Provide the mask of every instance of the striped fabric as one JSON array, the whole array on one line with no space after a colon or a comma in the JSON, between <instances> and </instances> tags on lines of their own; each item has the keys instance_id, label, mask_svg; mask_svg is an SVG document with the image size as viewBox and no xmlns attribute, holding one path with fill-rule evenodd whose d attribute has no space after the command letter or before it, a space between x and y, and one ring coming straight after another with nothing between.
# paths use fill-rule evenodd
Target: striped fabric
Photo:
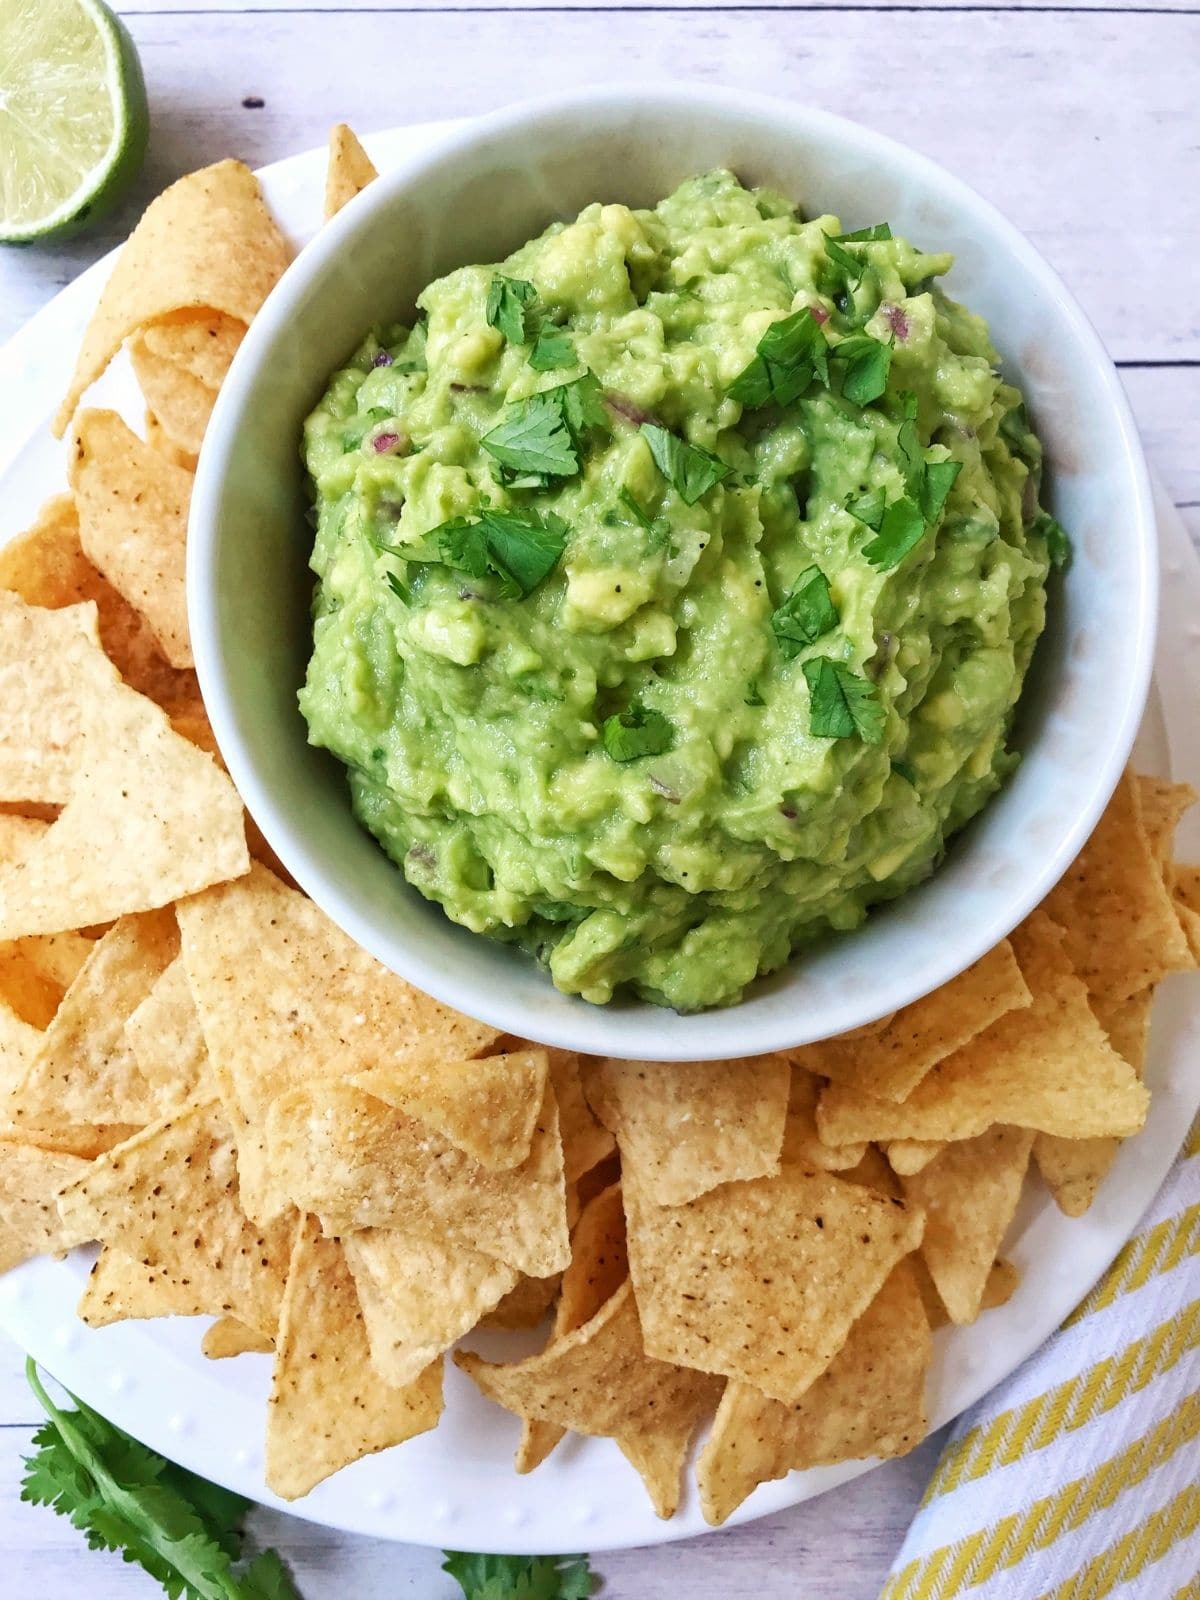
<instances>
[{"instance_id":1,"label":"striped fabric","mask_svg":"<svg viewBox=\"0 0 1200 1600\"><path fill-rule=\"evenodd\" d=\"M1200 1119L1164 1188L1106 1276L1039 1352L957 1424L879 1600L1200 1600Z\"/></svg>"}]
</instances>

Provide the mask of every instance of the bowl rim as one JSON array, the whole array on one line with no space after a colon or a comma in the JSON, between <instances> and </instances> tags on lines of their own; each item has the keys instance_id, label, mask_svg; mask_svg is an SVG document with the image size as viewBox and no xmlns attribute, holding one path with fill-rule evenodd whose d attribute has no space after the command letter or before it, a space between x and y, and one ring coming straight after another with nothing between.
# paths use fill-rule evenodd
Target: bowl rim
<instances>
[{"instance_id":1,"label":"bowl rim","mask_svg":"<svg viewBox=\"0 0 1200 1600\"><path fill-rule=\"evenodd\" d=\"M896 1009L894 999L862 998L844 1004L837 1026L816 1033L785 1011L769 1022L744 1016L748 1036L707 1046L691 1029L671 1027L678 1014L639 1000L619 1010L575 999L566 1024L534 1017L503 994L461 984L452 973L361 910L288 819L239 729L233 694L226 686L215 573L222 483L236 442L240 396L305 295L311 280L414 181L442 163L466 158L493 139L568 113L711 110L770 117L862 156L881 155L902 163L964 215L1000 232L1015 264L1046 292L1088 358L1082 386L1100 398L1113 420L1135 515L1126 534L1136 555L1138 607L1128 620L1134 636L1129 670L1114 695L1104 759L1089 776L1089 793L1055 848L991 918L945 942L945 958L928 966L901 1006L912 1003L959 974L1011 932L1060 879L1095 826L1125 768L1148 699L1156 644L1159 578L1156 524L1149 474L1132 412L1114 364L1090 320L1054 268L999 208L938 163L898 140L828 111L757 92L685 82L606 83L518 101L452 127L427 148L404 156L327 221L291 262L250 325L217 397L196 472L187 531L186 578L188 616L197 676L214 737L244 805L296 883L347 935L392 971L444 1003L509 1032L585 1053L668 1060L711 1059L792 1048L866 1024ZM606 1020L633 1012L646 1017L637 1049L621 1029L606 1038ZM714 1020L713 1034L728 1034L715 1021L745 1013L745 1002L697 1015ZM773 980L800 969L794 955Z\"/></svg>"}]
</instances>

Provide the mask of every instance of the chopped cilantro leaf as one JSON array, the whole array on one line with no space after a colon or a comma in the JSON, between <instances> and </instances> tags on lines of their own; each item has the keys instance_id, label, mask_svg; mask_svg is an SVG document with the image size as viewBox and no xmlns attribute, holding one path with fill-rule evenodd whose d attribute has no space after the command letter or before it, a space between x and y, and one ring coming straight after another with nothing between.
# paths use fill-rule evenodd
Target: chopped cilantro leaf
<instances>
[{"instance_id":1,"label":"chopped cilantro leaf","mask_svg":"<svg viewBox=\"0 0 1200 1600\"><path fill-rule=\"evenodd\" d=\"M889 240L893 237L889 223L883 222L860 229L835 236L835 241L839 243L874 242Z\"/></svg>"},{"instance_id":2,"label":"chopped cilantro leaf","mask_svg":"<svg viewBox=\"0 0 1200 1600\"><path fill-rule=\"evenodd\" d=\"M829 385L828 348L822 328L809 307L772 323L758 342L755 356L729 387L728 394L748 409L758 408L770 402L783 406L790 404L806 391L815 379Z\"/></svg>"},{"instance_id":3,"label":"chopped cilantro leaf","mask_svg":"<svg viewBox=\"0 0 1200 1600\"><path fill-rule=\"evenodd\" d=\"M743 698L743 703L750 707L761 707L765 705L765 701L762 695L758 680L753 678L747 685L746 692Z\"/></svg>"},{"instance_id":4,"label":"chopped cilantro leaf","mask_svg":"<svg viewBox=\"0 0 1200 1600\"><path fill-rule=\"evenodd\" d=\"M842 367L841 393L856 405L864 407L885 394L894 349L890 343L884 343L865 334L856 334L843 340L833 348L832 354Z\"/></svg>"},{"instance_id":5,"label":"chopped cilantro leaf","mask_svg":"<svg viewBox=\"0 0 1200 1600\"><path fill-rule=\"evenodd\" d=\"M480 440L481 444L503 467L516 472L528 472L557 476L570 476L578 472L580 463L575 440L566 422L563 407L551 390L530 397L509 407L504 419Z\"/></svg>"},{"instance_id":6,"label":"chopped cilantro leaf","mask_svg":"<svg viewBox=\"0 0 1200 1600\"><path fill-rule=\"evenodd\" d=\"M851 289L859 284L867 264L864 259L843 248L836 236L825 235L825 247L827 258L840 269L846 289Z\"/></svg>"},{"instance_id":7,"label":"chopped cilantro leaf","mask_svg":"<svg viewBox=\"0 0 1200 1600\"><path fill-rule=\"evenodd\" d=\"M885 509L878 533L864 548L865 558L880 570L894 568L922 540L927 530L927 523L918 505L908 497L904 496L888 505Z\"/></svg>"},{"instance_id":8,"label":"chopped cilantro leaf","mask_svg":"<svg viewBox=\"0 0 1200 1600\"><path fill-rule=\"evenodd\" d=\"M812 643L837 626L839 615L831 596L828 582L823 572L814 563L800 574L787 597L771 618L771 624L781 656L790 661L806 646Z\"/></svg>"},{"instance_id":9,"label":"chopped cilantro leaf","mask_svg":"<svg viewBox=\"0 0 1200 1600\"><path fill-rule=\"evenodd\" d=\"M614 760L622 763L643 757L663 754L674 746L675 730L669 719L656 710L634 703L626 711L607 717L601 726L605 752Z\"/></svg>"},{"instance_id":10,"label":"chopped cilantro leaf","mask_svg":"<svg viewBox=\"0 0 1200 1600\"><path fill-rule=\"evenodd\" d=\"M920 508L927 522L932 525L937 522L949 493L961 470L962 463L956 459L937 462L925 461L920 486Z\"/></svg>"},{"instance_id":11,"label":"chopped cilantro leaf","mask_svg":"<svg viewBox=\"0 0 1200 1600\"><path fill-rule=\"evenodd\" d=\"M730 476L732 469L713 453L685 441L657 424L643 423L639 431L646 440L654 460L663 476L673 487L687 506L694 505L707 491Z\"/></svg>"},{"instance_id":12,"label":"chopped cilantro leaf","mask_svg":"<svg viewBox=\"0 0 1200 1600\"><path fill-rule=\"evenodd\" d=\"M803 662L803 671L810 690L810 731L817 737L842 738L857 736L866 744L875 745L882 741L886 718L886 714L874 687L843 663L827 657L816 657Z\"/></svg>"},{"instance_id":13,"label":"chopped cilantro leaf","mask_svg":"<svg viewBox=\"0 0 1200 1600\"><path fill-rule=\"evenodd\" d=\"M494 274L489 285L485 313L488 324L498 329L509 343L516 345L526 342L526 311L536 298L536 287L530 282Z\"/></svg>"},{"instance_id":14,"label":"chopped cilantro leaf","mask_svg":"<svg viewBox=\"0 0 1200 1600\"><path fill-rule=\"evenodd\" d=\"M885 492L880 486L857 498L847 501L846 508L855 518L877 532L881 525L886 507Z\"/></svg>"},{"instance_id":15,"label":"chopped cilantro leaf","mask_svg":"<svg viewBox=\"0 0 1200 1600\"><path fill-rule=\"evenodd\" d=\"M559 405L566 425L578 443L587 430L594 427L608 428L608 414L603 401L603 392L595 375L589 369L578 377L540 392L546 397Z\"/></svg>"},{"instance_id":16,"label":"chopped cilantro leaf","mask_svg":"<svg viewBox=\"0 0 1200 1600\"><path fill-rule=\"evenodd\" d=\"M437 526L425 536L424 544L442 564L479 579L489 575L499 578L501 598L525 597L550 573L563 553L568 532L566 524L553 513L503 512L484 507L476 520L457 518Z\"/></svg>"},{"instance_id":17,"label":"chopped cilantro leaf","mask_svg":"<svg viewBox=\"0 0 1200 1600\"><path fill-rule=\"evenodd\" d=\"M914 767L909 763L903 760L893 759L891 765L892 771L915 788L917 787L917 775Z\"/></svg>"},{"instance_id":18,"label":"chopped cilantro leaf","mask_svg":"<svg viewBox=\"0 0 1200 1600\"><path fill-rule=\"evenodd\" d=\"M445 1552L444 1570L459 1583L465 1600L590 1600L600 1586L600 1578L592 1572L585 1556L514 1556Z\"/></svg>"},{"instance_id":19,"label":"chopped cilantro leaf","mask_svg":"<svg viewBox=\"0 0 1200 1600\"><path fill-rule=\"evenodd\" d=\"M537 335L528 359L529 365L539 372L560 369L574 365L577 359L573 342L568 334L549 324L543 324Z\"/></svg>"},{"instance_id":20,"label":"chopped cilantro leaf","mask_svg":"<svg viewBox=\"0 0 1200 1600\"><path fill-rule=\"evenodd\" d=\"M427 370L426 355L426 341L427 327L424 320L420 320L415 323L404 344L391 363L392 371L401 374L423 373Z\"/></svg>"},{"instance_id":21,"label":"chopped cilantro leaf","mask_svg":"<svg viewBox=\"0 0 1200 1600\"><path fill-rule=\"evenodd\" d=\"M917 494L925 464L917 422L917 398L911 391L901 391L899 397L901 404L901 418L897 435L897 444L904 461L906 481L910 494Z\"/></svg>"},{"instance_id":22,"label":"chopped cilantro leaf","mask_svg":"<svg viewBox=\"0 0 1200 1600\"><path fill-rule=\"evenodd\" d=\"M403 580L393 572L389 571L386 575L386 580L391 590L401 601L407 607L411 601L411 591Z\"/></svg>"},{"instance_id":23,"label":"chopped cilantro leaf","mask_svg":"<svg viewBox=\"0 0 1200 1600\"><path fill-rule=\"evenodd\" d=\"M1052 564L1056 568L1065 571L1070 567L1073 556L1073 546L1069 535L1059 522L1047 512L1041 512L1030 528L1031 536L1045 538L1048 554Z\"/></svg>"}]
</instances>

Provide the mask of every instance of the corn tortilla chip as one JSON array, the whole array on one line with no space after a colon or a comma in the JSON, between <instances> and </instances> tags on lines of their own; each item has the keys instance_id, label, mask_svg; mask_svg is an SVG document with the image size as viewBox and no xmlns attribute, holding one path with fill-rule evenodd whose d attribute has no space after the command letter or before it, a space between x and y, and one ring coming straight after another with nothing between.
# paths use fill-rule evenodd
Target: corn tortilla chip
<instances>
[{"instance_id":1,"label":"corn tortilla chip","mask_svg":"<svg viewBox=\"0 0 1200 1600\"><path fill-rule=\"evenodd\" d=\"M373 1226L391 1227L479 1250L537 1278L561 1271L570 1259L560 1138L552 1092L547 1092L529 1157L520 1167L497 1173L486 1169L420 1124L347 1084L334 1081L288 1092L272 1105L266 1119L267 1166L274 1189L274 1207L286 1196L302 1210L320 1214L328 1231L342 1233Z\"/></svg>"},{"instance_id":2,"label":"corn tortilla chip","mask_svg":"<svg viewBox=\"0 0 1200 1600\"><path fill-rule=\"evenodd\" d=\"M973 1322L979 1314L989 1275L1019 1200L1034 1137L1029 1130L999 1125L974 1138L954 1142L919 1174L903 1179L904 1198L924 1209L927 1221L920 1251L951 1321L958 1325Z\"/></svg>"},{"instance_id":3,"label":"corn tortilla chip","mask_svg":"<svg viewBox=\"0 0 1200 1600\"><path fill-rule=\"evenodd\" d=\"M247 330L244 321L216 312L185 311L176 313L147 324L140 331L140 338L151 353L177 365L209 389L219 389Z\"/></svg>"},{"instance_id":4,"label":"corn tortilla chip","mask_svg":"<svg viewBox=\"0 0 1200 1600\"><path fill-rule=\"evenodd\" d=\"M266 1478L269 1489L286 1499L296 1499L351 1462L435 1428L442 1412L442 1365L439 1357L408 1387L395 1388L381 1381L371 1365L366 1333L353 1279L337 1239L322 1237L314 1218L307 1217L296 1230L278 1334L267 1421Z\"/></svg>"},{"instance_id":5,"label":"corn tortilla chip","mask_svg":"<svg viewBox=\"0 0 1200 1600\"><path fill-rule=\"evenodd\" d=\"M921 1211L830 1174L787 1167L779 1177L727 1185L681 1207L654 1207L626 1176L624 1190L630 1264L647 1351L656 1357L741 1380L788 1404L794 1403L827 1366L898 1260L919 1245L923 1222Z\"/></svg>"},{"instance_id":6,"label":"corn tortilla chip","mask_svg":"<svg viewBox=\"0 0 1200 1600\"><path fill-rule=\"evenodd\" d=\"M1138 781L1127 771L1086 846L1044 903L1044 908L1064 929L1066 953L1090 993L1115 1002L1158 982L1170 972L1193 966L1193 959L1143 823Z\"/></svg>"},{"instance_id":7,"label":"corn tortilla chip","mask_svg":"<svg viewBox=\"0 0 1200 1600\"><path fill-rule=\"evenodd\" d=\"M1174 907L1195 961L1200 965L1200 866L1175 864L1172 889Z\"/></svg>"},{"instance_id":8,"label":"corn tortilla chip","mask_svg":"<svg viewBox=\"0 0 1200 1600\"><path fill-rule=\"evenodd\" d=\"M645 1352L632 1288L627 1281L586 1323L527 1360L509 1365L492 1364L472 1352L458 1352L455 1358L486 1396L523 1418L594 1436L612 1437L643 1478L659 1517L670 1517L677 1507L683 1463L694 1431L715 1404L721 1385L713 1378L654 1359Z\"/></svg>"},{"instance_id":9,"label":"corn tortilla chip","mask_svg":"<svg viewBox=\"0 0 1200 1600\"><path fill-rule=\"evenodd\" d=\"M213 1322L204 1335L201 1342L201 1352L208 1359L214 1360L230 1358L247 1353L273 1353L275 1346L273 1339L231 1317L222 1317Z\"/></svg>"},{"instance_id":10,"label":"corn tortilla chip","mask_svg":"<svg viewBox=\"0 0 1200 1600\"><path fill-rule=\"evenodd\" d=\"M283 236L267 211L255 176L243 163L228 159L179 179L152 202L124 246L86 331L68 392L53 422L55 437L63 436L84 391L100 376L127 337L144 324L187 308L213 309L248 324L287 265L288 253Z\"/></svg>"},{"instance_id":11,"label":"corn tortilla chip","mask_svg":"<svg viewBox=\"0 0 1200 1600\"><path fill-rule=\"evenodd\" d=\"M947 1140L898 1139L889 1141L886 1145L887 1159L893 1171L900 1176L910 1176L920 1172L946 1148Z\"/></svg>"},{"instance_id":12,"label":"corn tortilla chip","mask_svg":"<svg viewBox=\"0 0 1200 1600\"><path fill-rule=\"evenodd\" d=\"M217 393L172 359L155 351L148 343L144 330L131 337L128 348L131 365L147 408L181 456L198 456ZM155 448L147 440L148 448Z\"/></svg>"},{"instance_id":13,"label":"corn tortilla chip","mask_svg":"<svg viewBox=\"0 0 1200 1600\"><path fill-rule=\"evenodd\" d=\"M1137 774L1135 778L1139 814L1151 852L1165 878L1168 889L1171 885L1172 850L1175 832L1183 816L1197 800L1197 793L1190 784L1179 784L1153 775Z\"/></svg>"},{"instance_id":14,"label":"corn tortilla chip","mask_svg":"<svg viewBox=\"0 0 1200 1600\"><path fill-rule=\"evenodd\" d=\"M1028 1007L1032 1000L1009 941L1005 940L956 978L896 1013L885 1027L871 1036L848 1042L843 1039L826 1040L789 1054L793 1063L878 1098L897 1101L905 1099L934 1064L956 1051L1010 1010Z\"/></svg>"},{"instance_id":15,"label":"corn tortilla chip","mask_svg":"<svg viewBox=\"0 0 1200 1600\"><path fill-rule=\"evenodd\" d=\"M571 1262L564 1272L550 1341L561 1339L591 1319L628 1278L628 1258L625 1235L624 1213L619 1182L594 1195L581 1211L571 1235ZM523 1474L532 1470L545 1459L561 1439L565 1430L553 1423L525 1419L515 1458L516 1472Z\"/></svg>"},{"instance_id":16,"label":"corn tortilla chip","mask_svg":"<svg viewBox=\"0 0 1200 1600\"><path fill-rule=\"evenodd\" d=\"M788 1101L790 1072L786 1061L778 1055L722 1061L667 1063L610 1059L590 1061L584 1068L584 1093L600 1121L617 1137L624 1168L656 1205L679 1205L731 1179L763 1177L778 1172Z\"/></svg>"},{"instance_id":17,"label":"corn tortilla chip","mask_svg":"<svg viewBox=\"0 0 1200 1600\"><path fill-rule=\"evenodd\" d=\"M144 430L147 443L174 465L194 474L198 464L198 454L181 448L170 436L157 417L148 410L145 415Z\"/></svg>"},{"instance_id":18,"label":"corn tortilla chip","mask_svg":"<svg viewBox=\"0 0 1200 1600\"><path fill-rule=\"evenodd\" d=\"M63 493L44 503L32 528L0 549L0 588L16 592L27 604L56 610L91 600L97 605L100 643L128 685L166 707L199 694L194 671L178 671L168 664L147 621L107 581L83 552L74 497Z\"/></svg>"},{"instance_id":19,"label":"corn tortilla chip","mask_svg":"<svg viewBox=\"0 0 1200 1600\"><path fill-rule=\"evenodd\" d=\"M710 1525L719 1526L761 1483L786 1477L789 1472L846 1460L903 1455L916 1446L926 1434L925 1381L932 1354L930 1330L911 1264L904 1260L895 1267L873 1301L854 1324L841 1350L795 1405L785 1406L742 1383L729 1382L722 1397L709 1439L698 1460L697 1475L703 1514Z\"/></svg>"},{"instance_id":20,"label":"corn tortilla chip","mask_svg":"<svg viewBox=\"0 0 1200 1600\"><path fill-rule=\"evenodd\" d=\"M202 1296L195 1287L183 1285L171 1279L155 1266L149 1266L123 1251L104 1245L94 1263L76 1310L77 1315L87 1326L100 1327L131 1319L147 1319L174 1315L191 1316L203 1313Z\"/></svg>"},{"instance_id":21,"label":"corn tortilla chip","mask_svg":"<svg viewBox=\"0 0 1200 1600\"><path fill-rule=\"evenodd\" d=\"M354 1279L374 1369L386 1384L400 1389L417 1380L427 1367L478 1323L515 1286L516 1271L477 1251L452 1246L431 1235L424 1237L376 1227L344 1235L342 1242L347 1264Z\"/></svg>"},{"instance_id":22,"label":"corn tortilla chip","mask_svg":"<svg viewBox=\"0 0 1200 1600\"><path fill-rule=\"evenodd\" d=\"M555 1273L545 1277L536 1277L521 1273L517 1275L516 1283L479 1322L479 1328L509 1331L529 1331L541 1326L558 1295L561 1282L561 1273Z\"/></svg>"},{"instance_id":23,"label":"corn tortilla chip","mask_svg":"<svg viewBox=\"0 0 1200 1600\"><path fill-rule=\"evenodd\" d=\"M180 957L176 957L157 977L145 997L128 1016L124 1026L125 1041L154 1096L157 1115L177 1107L200 1094L208 1097L214 1086L207 1071L207 1053L186 970Z\"/></svg>"},{"instance_id":24,"label":"corn tortilla chip","mask_svg":"<svg viewBox=\"0 0 1200 1600\"><path fill-rule=\"evenodd\" d=\"M616 1147L613 1135L596 1119L584 1095L580 1057L572 1052L550 1048L548 1053L550 1077L558 1107L566 1183L572 1184L612 1155Z\"/></svg>"},{"instance_id":25,"label":"corn tortilla chip","mask_svg":"<svg viewBox=\"0 0 1200 1600\"><path fill-rule=\"evenodd\" d=\"M816 1108L824 1081L800 1066L792 1064L788 1103L781 1159L783 1165L813 1167L831 1171L846 1171L857 1166L865 1155L868 1146L863 1142L834 1146L824 1145L819 1137L815 1118Z\"/></svg>"},{"instance_id":26,"label":"corn tortilla chip","mask_svg":"<svg viewBox=\"0 0 1200 1600\"><path fill-rule=\"evenodd\" d=\"M134 434L116 411L89 409L79 414L69 453L69 480L75 495L82 549L111 585L146 619L165 658L176 670L193 667L184 586L186 532L192 477Z\"/></svg>"},{"instance_id":27,"label":"corn tortilla chip","mask_svg":"<svg viewBox=\"0 0 1200 1600\"><path fill-rule=\"evenodd\" d=\"M39 1030L46 1028L53 1017L65 991L24 948L29 941L10 941L0 945L0 1000L29 1026Z\"/></svg>"},{"instance_id":28,"label":"corn tortilla chip","mask_svg":"<svg viewBox=\"0 0 1200 1600\"><path fill-rule=\"evenodd\" d=\"M39 1148L10 1137L0 1136L0 1221L7 1230L6 1254L16 1248L19 1261L43 1254L64 1251L80 1241L70 1224L60 1218L57 1202L60 1192L87 1170L88 1163L73 1155Z\"/></svg>"},{"instance_id":29,"label":"corn tortilla chip","mask_svg":"<svg viewBox=\"0 0 1200 1600\"><path fill-rule=\"evenodd\" d=\"M485 1057L455 1060L422 1051L409 1059L354 1075L350 1081L370 1095L424 1123L462 1151L492 1170L502 1171L521 1164L528 1156L548 1079L548 1056L542 1048Z\"/></svg>"},{"instance_id":30,"label":"corn tortilla chip","mask_svg":"<svg viewBox=\"0 0 1200 1600\"><path fill-rule=\"evenodd\" d=\"M233 1139L218 1103L200 1103L161 1119L101 1157L60 1196L59 1207L67 1232L76 1238L95 1238L159 1270L177 1288L194 1290L205 1311L214 1315L232 1315L265 1334L275 1334L295 1219L289 1216L261 1230L248 1221L240 1206Z\"/></svg>"},{"instance_id":31,"label":"corn tortilla chip","mask_svg":"<svg viewBox=\"0 0 1200 1600\"><path fill-rule=\"evenodd\" d=\"M331 131L329 143L329 155L325 191L324 215L327 221L378 176L376 169L352 130L345 123L338 123Z\"/></svg>"},{"instance_id":32,"label":"corn tortilla chip","mask_svg":"<svg viewBox=\"0 0 1200 1600\"><path fill-rule=\"evenodd\" d=\"M852 1139L968 1139L1000 1121L1073 1138L1132 1133L1143 1123L1149 1098L1130 1067L1112 1048L1087 1004L1087 995L1065 952L1063 931L1042 912L1035 912L1011 937L1034 1001L1030 1007L1011 1011L957 1052L933 1068L903 1104L882 1101L835 1083L823 1094L816 1116L823 1140L840 1142Z\"/></svg>"},{"instance_id":33,"label":"corn tortilla chip","mask_svg":"<svg viewBox=\"0 0 1200 1600\"><path fill-rule=\"evenodd\" d=\"M25 1076L12 1097L10 1113L16 1127L50 1130L103 1123L147 1124L159 1114L159 1098L141 1071L125 1036L125 1022L178 952L178 935L171 908L122 918L96 944L43 1037Z\"/></svg>"}]
</instances>

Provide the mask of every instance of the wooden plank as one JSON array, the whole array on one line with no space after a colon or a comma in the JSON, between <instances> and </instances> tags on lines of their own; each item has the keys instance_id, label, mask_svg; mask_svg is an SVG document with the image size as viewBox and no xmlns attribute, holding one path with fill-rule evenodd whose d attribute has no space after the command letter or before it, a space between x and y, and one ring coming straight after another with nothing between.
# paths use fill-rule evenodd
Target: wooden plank
<instances>
[{"instance_id":1,"label":"wooden plank","mask_svg":"<svg viewBox=\"0 0 1200 1600\"><path fill-rule=\"evenodd\" d=\"M337 10L402 13L431 12L470 14L486 11L577 11L600 15L622 10L638 11L725 12L776 10L798 12L820 9L840 11L894 9L1012 10L1053 11L1082 9L1131 12L1195 11L1193 0L1146 0L1133 4L1122 4L1117 0L1063 0L1059 5L1042 0L1005 0L992 6L973 0L889 0L755 0L629 0L530 0L516 7L507 0L373 0L356 0L356 4ZM329 0L289 0L277 6L254 0L126 0L115 8L124 15L211 12L240 13L330 11Z\"/></svg>"}]
</instances>

